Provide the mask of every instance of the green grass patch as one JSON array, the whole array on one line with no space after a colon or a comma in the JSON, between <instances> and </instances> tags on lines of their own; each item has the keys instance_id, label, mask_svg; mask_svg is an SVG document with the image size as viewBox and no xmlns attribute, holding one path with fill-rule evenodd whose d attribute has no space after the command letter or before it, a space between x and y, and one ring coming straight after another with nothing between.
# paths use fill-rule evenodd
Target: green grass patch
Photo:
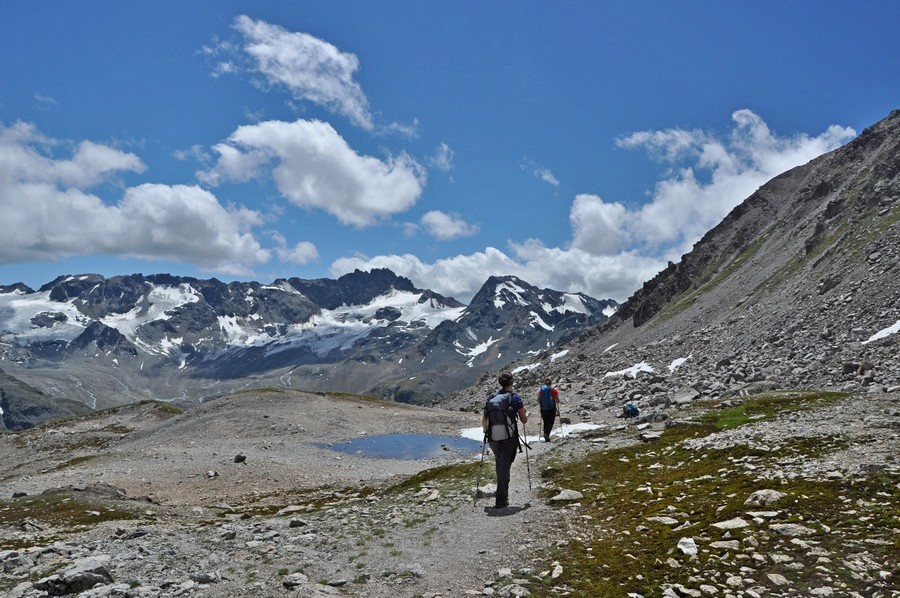
<instances>
[{"instance_id":1,"label":"green grass patch","mask_svg":"<svg viewBox=\"0 0 900 598\"><path fill-rule=\"evenodd\" d=\"M96 457L93 455L82 455L60 463L47 470L50 471L60 471L68 468L73 467L89 462Z\"/></svg>"},{"instance_id":2,"label":"green grass patch","mask_svg":"<svg viewBox=\"0 0 900 598\"><path fill-rule=\"evenodd\" d=\"M417 492L424 487L441 482L446 487L461 488L468 485L474 485L478 474L479 463L463 463L461 464L454 464L428 469L415 474L404 480L389 487L386 492L393 493L399 493L412 490Z\"/></svg>"},{"instance_id":3,"label":"green grass patch","mask_svg":"<svg viewBox=\"0 0 900 598\"><path fill-rule=\"evenodd\" d=\"M113 507L101 501L94 501L67 493L47 493L33 496L28 496L12 499L0 499L0 525L18 527L32 532L39 538L48 538L57 533L65 532L84 527L92 527L102 522L135 519L139 516L125 510ZM12 545L11 541L0 544L1 549L14 549L22 547ZM32 545L36 539L30 538L27 545ZM41 534L46 529L48 534Z\"/></svg>"},{"instance_id":4,"label":"green grass patch","mask_svg":"<svg viewBox=\"0 0 900 598\"><path fill-rule=\"evenodd\" d=\"M708 411L696 419L700 424L710 424L718 430L725 430L735 428L756 421L763 421L770 420L780 414L788 412L799 412L822 407L847 397L846 393L813 391L786 391L758 396L751 400L741 400L741 404L725 409Z\"/></svg>"},{"instance_id":5,"label":"green grass patch","mask_svg":"<svg viewBox=\"0 0 900 598\"><path fill-rule=\"evenodd\" d=\"M184 412L185 409L174 404L170 402L156 401L152 401L157 411L162 414L169 415L178 415Z\"/></svg>"}]
</instances>

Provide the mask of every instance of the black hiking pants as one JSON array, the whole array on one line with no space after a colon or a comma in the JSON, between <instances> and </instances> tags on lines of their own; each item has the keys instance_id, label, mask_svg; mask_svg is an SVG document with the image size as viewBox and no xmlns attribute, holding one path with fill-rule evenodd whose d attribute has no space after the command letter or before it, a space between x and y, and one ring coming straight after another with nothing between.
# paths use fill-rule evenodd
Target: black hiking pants
<instances>
[{"instance_id":1,"label":"black hiking pants","mask_svg":"<svg viewBox=\"0 0 900 598\"><path fill-rule=\"evenodd\" d=\"M518 447L518 441L516 437L500 441L490 441L489 444L495 458L495 463L497 483L497 488L495 498L495 502L496 506L508 506L510 475L511 466L515 458Z\"/></svg>"},{"instance_id":2,"label":"black hiking pants","mask_svg":"<svg viewBox=\"0 0 900 598\"><path fill-rule=\"evenodd\" d=\"M549 441L551 431L555 423L557 412L556 410L542 410L540 412L543 424L543 434L545 441Z\"/></svg>"}]
</instances>

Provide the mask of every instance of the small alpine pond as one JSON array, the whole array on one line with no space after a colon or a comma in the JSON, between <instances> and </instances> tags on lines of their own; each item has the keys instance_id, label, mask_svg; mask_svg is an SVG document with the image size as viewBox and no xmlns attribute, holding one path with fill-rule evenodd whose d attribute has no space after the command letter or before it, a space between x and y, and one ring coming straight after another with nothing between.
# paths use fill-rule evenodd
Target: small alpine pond
<instances>
[{"instance_id":1,"label":"small alpine pond","mask_svg":"<svg viewBox=\"0 0 900 598\"><path fill-rule=\"evenodd\" d=\"M345 442L320 445L342 453L353 454L374 458L414 460L438 457L450 453L469 454L481 451L482 443L471 439L462 437L407 433L372 436L364 436Z\"/></svg>"}]
</instances>

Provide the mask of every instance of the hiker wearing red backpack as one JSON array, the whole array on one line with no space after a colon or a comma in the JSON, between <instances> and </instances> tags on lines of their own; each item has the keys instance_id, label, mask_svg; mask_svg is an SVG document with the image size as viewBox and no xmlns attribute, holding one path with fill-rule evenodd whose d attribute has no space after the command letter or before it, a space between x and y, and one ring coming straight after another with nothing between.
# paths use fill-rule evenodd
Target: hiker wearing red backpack
<instances>
[{"instance_id":1,"label":"hiker wearing red backpack","mask_svg":"<svg viewBox=\"0 0 900 598\"><path fill-rule=\"evenodd\" d=\"M557 388L551 386L552 383L550 378L546 378L538 393L538 397L540 412L543 424L543 434L545 442L550 442L550 434L555 423L556 418L559 411L559 394Z\"/></svg>"}]
</instances>

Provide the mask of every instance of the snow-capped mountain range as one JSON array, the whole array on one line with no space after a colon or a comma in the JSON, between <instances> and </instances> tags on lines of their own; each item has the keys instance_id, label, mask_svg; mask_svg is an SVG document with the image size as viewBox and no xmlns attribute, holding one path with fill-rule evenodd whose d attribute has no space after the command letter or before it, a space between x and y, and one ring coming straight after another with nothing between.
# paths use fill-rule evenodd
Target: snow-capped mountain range
<instances>
[{"instance_id":1,"label":"snow-capped mountain range","mask_svg":"<svg viewBox=\"0 0 900 598\"><path fill-rule=\"evenodd\" d=\"M534 287L515 277L491 277L468 306L428 290L417 289L410 281L387 270L351 273L336 279L279 279L270 284L202 280L165 275L104 277L93 274L62 276L35 291L21 284L0 287L0 365L8 372L49 395L73 398L95 409L146 398L193 402L239 388L272 385L312 390L362 393L427 404L518 358L548 350L606 319L618 307L614 301Z\"/></svg>"}]
</instances>

